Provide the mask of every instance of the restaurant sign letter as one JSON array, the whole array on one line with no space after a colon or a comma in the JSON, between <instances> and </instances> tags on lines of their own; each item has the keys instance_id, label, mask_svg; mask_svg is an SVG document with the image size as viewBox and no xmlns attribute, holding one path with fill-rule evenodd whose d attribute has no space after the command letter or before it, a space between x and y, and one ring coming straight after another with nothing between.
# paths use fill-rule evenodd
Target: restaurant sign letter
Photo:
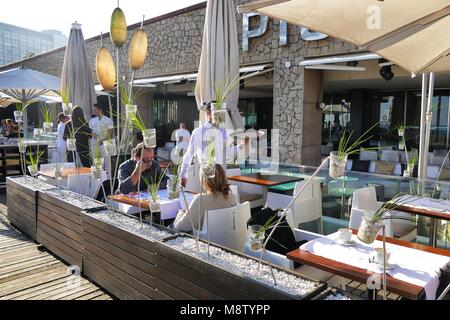
<instances>
[{"instance_id":1,"label":"restaurant sign letter","mask_svg":"<svg viewBox=\"0 0 450 320\"><path fill-rule=\"evenodd\" d=\"M257 13L243 13L243 34L242 51L249 51L249 39L258 37L263 35L267 30L268 21L268 17ZM328 37L328 36L322 33L317 32L313 32L307 29L308 28L301 27L301 32L300 30L301 38L305 41L314 41L324 39ZM279 37L279 45L282 46L287 45L287 22L281 20L279 26L280 24ZM256 28L250 29L250 19L254 17L259 17L259 24Z\"/></svg>"}]
</instances>

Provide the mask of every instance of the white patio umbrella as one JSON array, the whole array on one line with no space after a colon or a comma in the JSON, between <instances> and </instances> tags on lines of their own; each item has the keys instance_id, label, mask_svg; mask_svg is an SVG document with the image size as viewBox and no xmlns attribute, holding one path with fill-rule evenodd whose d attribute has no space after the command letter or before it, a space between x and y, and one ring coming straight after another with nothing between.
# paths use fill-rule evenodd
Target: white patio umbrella
<instances>
[{"instance_id":1,"label":"white patio umbrella","mask_svg":"<svg viewBox=\"0 0 450 320\"><path fill-rule=\"evenodd\" d=\"M215 100L213 82L218 83L228 75L230 79L234 79L239 76L239 47L234 5L233 0L208 0L207 4L203 40L202 51L195 93L197 103L199 110L203 102L207 103ZM239 85L228 96L226 100L227 108L229 112L231 120L227 119L227 128L234 129L243 129L241 118L237 108L239 97ZM204 116L201 111L201 122L205 121Z\"/></svg>"},{"instance_id":2,"label":"white patio umbrella","mask_svg":"<svg viewBox=\"0 0 450 320\"><path fill-rule=\"evenodd\" d=\"M81 25L76 22L72 24L72 27L66 49L60 86L63 93L68 87L70 99L74 106L78 106L82 108L86 119L90 118L92 107L97 102L91 68L89 64L88 55L85 45L83 34L81 29Z\"/></svg>"},{"instance_id":3,"label":"white patio umbrella","mask_svg":"<svg viewBox=\"0 0 450 320\"><path fill-rule=\"evenodd\" d=\"M413 0L391 0L387 1L363 0L263 0L238 7L240 12L256 12L308 28L355 44L363 49L372 51L415 75L423 72L423 94L427 91L428 83L430 96L427 102L425 93L422 98L421 150L419 164L419 176L424 178L426 173L427 159L431 121L431 105L434 82L434 74L430 74L430 82L426 72L439 72L450 71L450 37L446 34L450 27L450 0L435 0L431 1Z\"/></svg>"},{"instance_id":4,"label":"white patio umbrella","mask_svg":"<svg viewBox=\"0 0 450 320\"><path fill-rule=\"evenodd\" d=\"M49 96L56 96L60 88L60 79L54 76L30 69L21 67L0 72L0 92L6 95L7 99L12 99L11 102L20 102L27 105L34 101L42 101L40 97L44 95ZM24 129L25 135L28 131L27 116L27 111L24 114Z\"/></svg>"}]
</instances>

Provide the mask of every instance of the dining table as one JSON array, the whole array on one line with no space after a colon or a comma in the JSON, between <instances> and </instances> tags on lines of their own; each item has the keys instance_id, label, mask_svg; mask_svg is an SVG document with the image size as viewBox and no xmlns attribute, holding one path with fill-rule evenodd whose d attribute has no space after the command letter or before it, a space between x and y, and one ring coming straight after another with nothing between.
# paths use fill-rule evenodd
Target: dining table
<instances>
[{"instance_id":1,"label":"dining table","mask_svg":"<svg viewBox=\"0 0 450 320\"><path fill-rule=\"evenodd\" d=\"M267 199L267 195L269 188L287 184L292 183L301 182L305 178L293 176L280 174L266 173L251 173L248 174L237 176L228 177L228 180L240 185L245 192L245 185L255 185L261 188L262 197L262 201L265 205Z\"/></svg>"},{"instance_id":2,"label":"dining table","mask_svg":"<svg viewBox=\"0 0 450 320\"><path fill-rule=\"evenodd\" d=\"M70 175L81 174L93 173L92 172L91 168L86 167L83 167L79 168L71 168L63 169L62 174L62 178L66 178ZM38 172L38 174L47 178L56 179L55 172L55 170L43 170Z\"/></svg>"},{"instance_id":3,"label":"dining table","mask_svg":"<svg viewBox=\"0 0 450 320\"><path fill-rule=\"evenodd\" d=\"M146 211L150 210L149 201L149 192L140 192L140 197L138 193L114 195L109 197L109 202L113 209L123 213L135 215L139 213L139 206L142 210ZM178 199L169 199L167 189L158 190L158 196L160 200L161 208L160 220L168 220L175 219L179 210L187 210L191 202L196 195L196 194L188 192L184 193L186 200L185 200L181 191Z\"/></svg>"},{"instance_id":4,"label":"dining table","mask_svg":"<svg viewBox=\"0 0 450 320\"><path fill-rule=\"evenodd\" d=\"M439 220L450 221L450 200L435 199L427 197L422 197L410 195L405 195L400 198L394 210L416 215L431 218L430 231L430 236L429 245L436 248L437 242L437 224Z\"/></svg>"},{"instance_id":5,"label":"dining table","mask_svg":"<svg viewBox=\"0 0 450 320\"><path fill-rule=\"evenodd\" d=\"M425 299L434 300L439 283L441 270L450 271L450 251L387 237L385 246L390 254L389 262L391 267L387 272L387 291L394 293L408 299ZM370 289L369 284L378 278L378 286L374 285L373 290L381 289L383 267L370 259L375 248L382 248L382 239L380 235L373 244L365 244L356 238L357 231L353 229L352 245L344 245L338 242L338 233L333 234L315 239L288 253L287 258L295 262L306 265L355 281L365 284Z\"/></svg>"}]
</instances>

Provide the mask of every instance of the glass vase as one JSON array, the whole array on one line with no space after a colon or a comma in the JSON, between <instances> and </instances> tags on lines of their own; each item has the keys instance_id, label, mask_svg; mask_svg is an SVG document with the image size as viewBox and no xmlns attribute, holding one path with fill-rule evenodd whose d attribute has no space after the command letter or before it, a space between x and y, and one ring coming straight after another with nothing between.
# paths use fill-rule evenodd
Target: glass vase
<instances>
[{"instance_id":1,"label":"glass vase","mask_svg":"<svg viewBox=\"0 0 450 320\"><path fill-rule=\"evenodd\" d=\"M179 179L174 179L172 178L168 180L167 188L168 196L169 200L174 200L179 199L181 187Z\"/></svg>"},{"instance_id":2,"label":"glass vase","mask_svg":"<svg viewBox=\"0 0 450 320\"><path fill-rule=\"evenodd\" d=\"M370 219L368 216L364 216L358 231L357 236L359 240L365 243L370 244L374 242L378 233L379 233L383 225L381 221L376 223L371 223Z\"/></svg>"},{"instance_id":3,"label":"glass vase","mask_svg":"<svg viewBox=\"0 0 450 320\"><path fill-rule=\"evenodd\" d=\"M265 238L265 231L263 226L259 225L253 225L248 227L248 229L247 236L250 248L253 251L259 251L263 249L264 242Z\"/></svg>"},{"instance_id":4,"label":"glass vase","mask_svg":"<svg viewBox=\"0 0 450 320\"><path fill-rule=\"evenodd\" d=\"M34 165L31 165L27 167L29 172L32 177L36 177L38 174L38 169L37 164L32 164Z\"/></svg>"},{"instance_id":5,"label":"glass vase","mask_svg":"<svg viewBox=\"0 0 450 320\"><path fill-rule=\"evenodd\" d=\"M102 178L102 176L103 170L98 168L99 167L93 166L91 166L92 176L94 180L101 180Z\"/></svg>"},{"instance_id":6,"label":"glass vase","mask_svg":"<svg viewBox=\"0 0 450 320\"><path fill-rule=\"evenodd\" d=\"M150 201L149 204L150 209L151 213L156 213L161 212L161 207L160 202L156 201Z\"/></svg>"},{"instance_id":7,"label":"glass vase","mask_svg":"<svg viewBox=\"0 0 450 320\"><path fill-rule=\"evenodd\" d=\"M46 134L51 134L53 130L53 123L51 122L44 122L43 125L43 129L44 127L43 132Z\"/></svg>"},{"instance_id":8,"label":"glass vase","mask_svg":"<svg viewBox=\"0 0 450 320\"><path fill-rule=\"evenodd\" d=\"M68 104L64 103L62 105L62 109L64 116L70 116L68 117L72 116L73 106L73 104L71 103Z\"/></svg>"},{"instance_id":9,"label":"glass vase","mask_svg":"<svg viewBox=\"0 0 450 320\"><path fill-rule=\"evenodd\" d=\"M117 147L115 139L110 139L112 140L108 140L104 141L104 146L106 154L110 157L117 156L118 152L117 151Z\"/></svg>"},{"instance_id":10,"label":"glass vase","mask_svg":"<svg viewBox=\"0 0 450 320\"><path fill-rule=\"evenodd\" d=\"M144 131L142 131L143 141L146 149L147 148L155 148L157 144L156 141L156 129L148 129Z\"/></svg>"},{"instance_id":11,"label":"glass vase","mask_svg":"<svg viewBox=\"0 0 450 320\"><path fill-rule=\"evenodd\" d=\"M132 121L134 118L137 112L137 105L127 105L125 106L126 110L126 118L128 122Z\"/></svg>"},{"instance_id":12,"label":"glass vase","mask_svg":"<svg viewBox=\"0 0 450 320\"><path fill-rule=\"evenodd\" d=\"M207 163L205 164L201 164L201 168L202 176L205 178L214 178L215 176L215 171L216 173L215 167L215 163Z\"/></svg>"},{"instance_id":13,"label":"glass vase","mask_svg":"<svg viewBox=\"0 0 450 320\"><path fill-rule=\"evenodd\" d=\"M75 139L67 139L66 141L67 147L67 151L72 151L70 152L76 151L76 144L77 140Z\"/></svg>"},{"instance_id":14,"label":"glass vase","mask_svg":"<svg viewBox=\"0 0 450 320\"><path fill-rule=\"evenodd\" d=\"M20 139L18 144L19 152L19 153L23 154L26 153L26 149L27 145L25 141L21 139Z\"/></svg>"},{"instance_id":15,"label":"glass vase","mask_svg":"<svg viewBox=\"0 0 450 320\"><path fill-rule=\"evenodd\" d=\"M94 158L92 162L93 164L93 166L96 170L103 171L104 165L104 158Z\"/></svg>"},{"instance_id":16,"label":"glass vase","mask_svg":"<svg viewBox=\"0 0 450 320\"><path fill-rule=\"evenodd\" d=\"M222 109L218 109L212 108L211 112L212 116L212 121L215 127L224 128L225 126L227 111L225 107L220 108ZM226 103L222 104L225 105L225 104Z\"/></svg>"},{"instance_id":17,"label":"glass vase","mask_svg":"<svg viewBox=\"0 0 450 320\"><path fill-rule=\"evenodd\" d=\"M39 140L41 139L43 132L43 130L39 128L35 128L33 131L33 135L34 139Z\"/></svg>"},{"instance_id":18,"label":"glass vase","mask_svg":"<svg viewBox=\"0 0 450 320\"><path fill-rule=\"evenodd\" d=\"M23 121L23 112L21 111L14 111L14 116L15 122L20 123L24 122Z\"/></svg>"},{"instance_id":19,"label":"glass vase","mask_svg":"<svg viewBox=\"0 0 450 320\"><path fill-rule=\"evenodd\" d=\"M330 153L329 176L333 178L334 179L341 177L345 174L345 170L348 156L346 155L345 155L341 157L338 156L338 152L334 151Z\"/></svg>"}]
</instances>

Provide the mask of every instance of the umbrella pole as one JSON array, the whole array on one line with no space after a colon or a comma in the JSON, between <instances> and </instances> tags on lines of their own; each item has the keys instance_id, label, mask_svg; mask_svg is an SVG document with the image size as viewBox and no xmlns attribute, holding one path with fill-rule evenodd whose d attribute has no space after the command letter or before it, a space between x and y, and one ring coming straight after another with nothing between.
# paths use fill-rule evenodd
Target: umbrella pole
<instances>
[{"instance_id":1,"label":"umbrella pole","mask_svg":"<svg viewBox=\"0 0 450 320\"><path fill-rule=\"evenodd\" d=\"M131 80L129 88L129 94L131 101L133 98L133 90L134 84L135 72L133 69L132 73Z\"/></svg>"},{"instance_id":2,"label":"umbrella pole","mask_svg":"<svg viewBox=\"0 0 450 320\"><path fill-rule=\"evenodd\" d=\"M120 119L120 87L119 85L120 81L119 76L120 78L120 63L119 58L120 60L120 54L118 46L116 49L116 61L117 67L116 65L117 75L117 104L116 108L117 114L117 128L118 126L117 132L117 136L119 140L120 138L120 131L119 127Z\"/></svg>"},{"instance_id":3,"label":"umbrella pole","mask_svg":"<svg viewBox=\"0 0 450 320\"><path fill-rule=\"evenodd\" d=\"M424 171L425 171L424 167L425 163L424 160L427 155L424 151L425 135L425 124L427 95L428 79L428 74L423 72L422 77L422 81L421 114L420 130L419 147L419 160L418 177L420 182L424 177Z\"/></svg>"}]
</instances>

